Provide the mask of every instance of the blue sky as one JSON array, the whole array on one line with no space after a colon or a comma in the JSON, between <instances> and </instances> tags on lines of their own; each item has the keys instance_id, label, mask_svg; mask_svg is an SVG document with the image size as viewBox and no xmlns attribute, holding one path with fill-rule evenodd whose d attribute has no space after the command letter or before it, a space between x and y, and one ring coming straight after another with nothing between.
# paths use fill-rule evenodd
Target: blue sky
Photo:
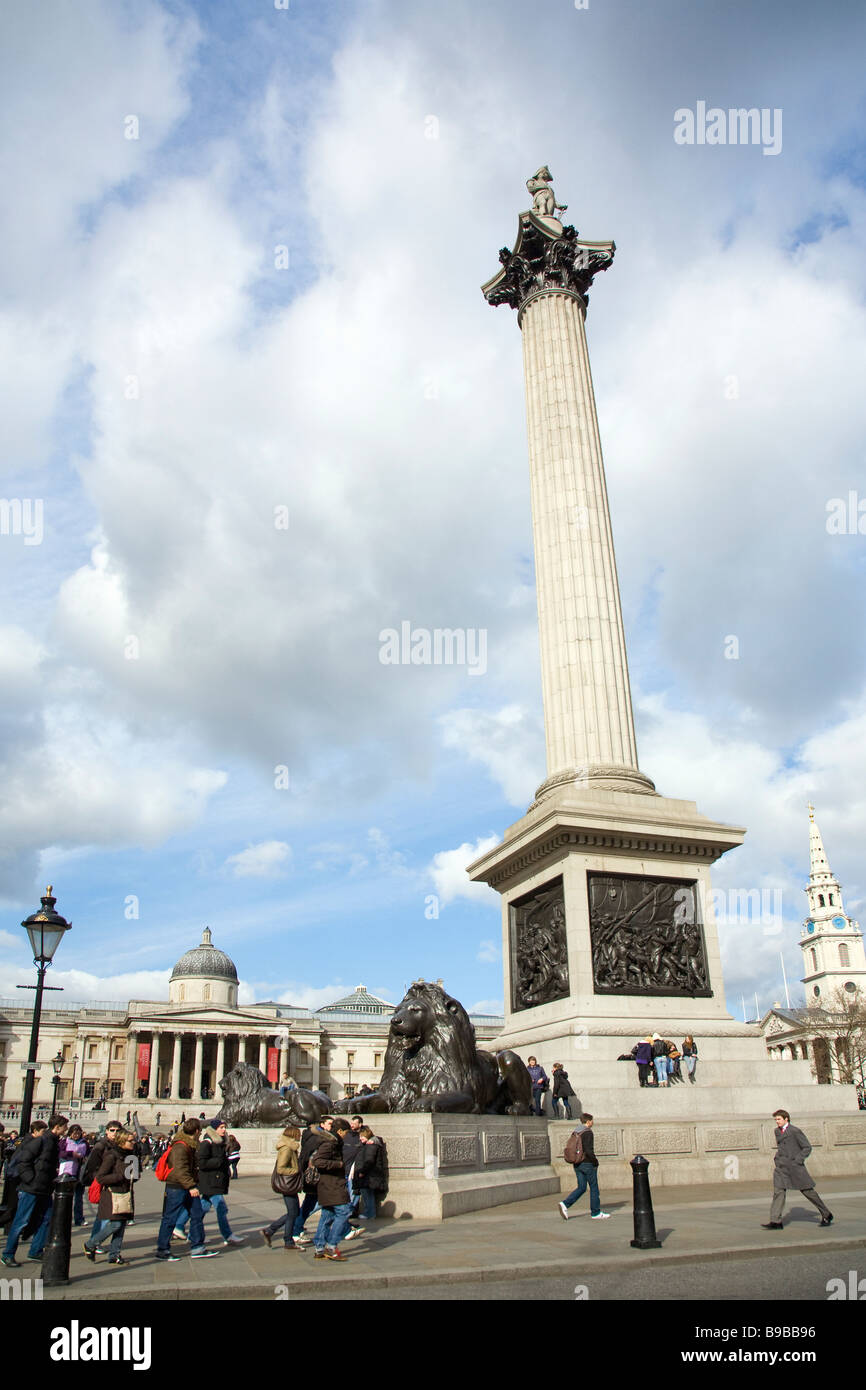
<instances>
[{"instance_id":1,"label":"blue sky","mask_svg":"<svg viewBox=\"0 0 866 1390\"><path fill-rule=\"evenodd\" d=\"M492 0L291 0L290 6L146 3L130 9L92 0L82 6L10 4L5 11L3 156L9 182L1 224L2 496L44 500L43 544L0 535L4 608L0 649L0 995L32 976L19 925L50 878L73 927L54 972L70 998L160 997L170 967L207 924L237 963L246 997L316 1005L359 983L394 1000L415 976L440 977L470 1007L501 1003L499 900L465 881L464 863L524 811L544 774L520 343L514 314L486 307L479 289L515 232L528 174L545 160L582 236L617 240L617 261L592 290L588 327L626 622L641 765L662 791L750 830L745 846L718 865L719 888L780 890L787 927L781 935L737 919L720 925L729 999L780 997L779 949L797 980L811 797L851 912L862 910L866 764L863 617L864 536L827 532L827 505L864 484L864 15L859 5L717 4ZM402 623L487 631L488 670L381 665L379 632ZM675 144L674 111L698 103L782 111L783 148Z\"/></svg>"}]
</instances>

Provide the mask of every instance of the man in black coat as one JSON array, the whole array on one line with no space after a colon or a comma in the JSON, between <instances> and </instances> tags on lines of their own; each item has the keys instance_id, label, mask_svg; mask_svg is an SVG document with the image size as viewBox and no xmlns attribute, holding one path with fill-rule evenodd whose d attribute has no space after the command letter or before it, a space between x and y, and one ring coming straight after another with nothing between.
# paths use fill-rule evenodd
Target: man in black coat
<instances>
[{"instance_id":1,"label":"man in black coat","mask_svg":"<svg viewBox=\"0 0 866 1390\"><path fill-rule=\"evenodd\" d=\"M821 1213L820 1227L829 1227L833 1221L833 1216L815 1189L814 1182L806 1170L805 1163L811 1152L811 1145L802 1131L791 1125L789 1113L781 1109L774 1113L777 1149L775 1157L774 1178L774 1192L769 1223L762 1224L764 1229L779 1230L783 1228L782 1217L788 1189L799 1190Z\"/></svg>"},{"instance_id":2,"label":"man in black coat","mask_svg":"<svg viewBox=\"0 0 866 1390\"><path fill-rule=\"evenodd\" d=\"M40 1260L49 1229L53 1187L58 1168L59 1156L59 1140L66 1131L68 1120L61 1116L52 1116L48 1127L41 1121L34 1122L28 1139L22 1144L17 1166L20 1180L16 1213L9 1230L6 1245L0 1259L6 1267L18 1267L15 1256L20 1237L28 1226L33 1232L28 1253L29 1259Z\"/></svg>"}]
</instances>

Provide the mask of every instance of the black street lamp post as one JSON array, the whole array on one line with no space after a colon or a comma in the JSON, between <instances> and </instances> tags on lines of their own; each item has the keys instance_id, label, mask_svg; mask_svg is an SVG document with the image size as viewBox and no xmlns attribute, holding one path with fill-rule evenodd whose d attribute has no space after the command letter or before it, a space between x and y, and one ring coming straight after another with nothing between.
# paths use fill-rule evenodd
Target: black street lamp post
<instances>
[{"instance_id":1,"label":"black street lamp post","mask_svg":"<svg viewBox=\"0 0 866 1390\"><path fill-rule=\"evenodd\" d=\"M45 973L65 932L70 929L71 924L54 911L56 900L52 894L52 886L48 885L45 895L41 898L42 908L21 923L29 935L38 974L36 986L18 986L18 988L35 989L36 993L25 1082L20 1119L20 1132L24 1136L29 1132L37 1066L38 1043L43 993L45 989L62 989L62 987L51 987L44 984Z\"/></svg>"},{"instance_id":2,"label":"black street lamp post","mask_svg":"<svg viewBox=\"0 0 866 1390\"><path fill-rule=\"evenodd\" d=\"M60 1049L52 1060L53 1074L52 1080L53 1090L52 1113L54 1115L58 1114L57 1093L58 1084L60 1085L62 1069L64 1065L64 1059Z\"/></svg>"}]
</instances>

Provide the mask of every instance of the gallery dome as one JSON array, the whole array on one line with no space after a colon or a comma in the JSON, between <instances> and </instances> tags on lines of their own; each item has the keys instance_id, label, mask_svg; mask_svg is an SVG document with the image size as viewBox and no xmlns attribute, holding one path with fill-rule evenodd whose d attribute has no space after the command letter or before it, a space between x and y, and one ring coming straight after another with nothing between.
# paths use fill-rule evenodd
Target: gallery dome
<instances>
[{"instance_id":1,"label":"gallery dome","mask_svg":"<svg viewBox=\"0 0 866 1390\"><path fill-rule=\"evenodd\" d=\"M213 946L211 930L206 926L203 930L202 941L198 946L186 952L175 965L170 977L171 981L182 978L203 978L228 981L234 984L238 983L236 967L227 954Z\"/></svg>"}]
</instances>

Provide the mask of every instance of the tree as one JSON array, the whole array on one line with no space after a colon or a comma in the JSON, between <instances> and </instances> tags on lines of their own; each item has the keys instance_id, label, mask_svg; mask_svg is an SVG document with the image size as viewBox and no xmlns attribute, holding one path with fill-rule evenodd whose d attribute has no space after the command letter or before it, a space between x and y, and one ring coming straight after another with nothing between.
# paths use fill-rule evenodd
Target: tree
<instances>
[{"instance_id":1,"label":"tree","mask_svg":"<svg viewBox=\"0 0 866 1390\"><path fill-rule=\"evenodd\" d=\"M862 1084L866 1073L866 993L858 987L851 992L840 985L828 995L822 1007L809 1010L809 1027L817 1039L823 1039L830 1046L837 1065L839 1080L845 1084Z\"/></svg>"}]
</instances>

